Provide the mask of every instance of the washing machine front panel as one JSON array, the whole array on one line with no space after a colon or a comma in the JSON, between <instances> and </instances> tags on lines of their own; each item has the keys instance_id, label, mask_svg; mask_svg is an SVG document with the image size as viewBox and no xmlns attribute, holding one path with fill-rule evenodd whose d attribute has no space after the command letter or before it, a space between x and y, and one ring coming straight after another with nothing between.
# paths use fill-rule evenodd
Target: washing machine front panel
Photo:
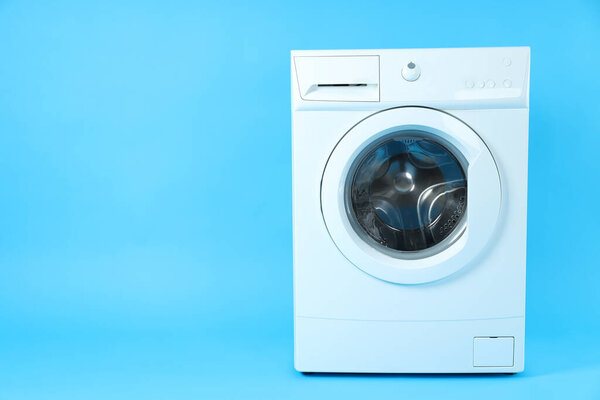
<instances>
[{"instance_id":1,"label":"washing machine front panel","mask_svg":"<svg viewBox=\"0 0 600 400\"><path fill-rule=\"evenodd\" d=\"M499 174L491 153L479 136L459 119L439 110L419 107L400 107L375 113L354 126L338 143L332 152L324 171L321 186L321 205L324 221L331 238L345 257L363 271L380 279L396 283L415 284L434 281L450 275L466 265L478 254L488 241L495 227L501 203L501 192Z\"/></svg>"}]
</instances>

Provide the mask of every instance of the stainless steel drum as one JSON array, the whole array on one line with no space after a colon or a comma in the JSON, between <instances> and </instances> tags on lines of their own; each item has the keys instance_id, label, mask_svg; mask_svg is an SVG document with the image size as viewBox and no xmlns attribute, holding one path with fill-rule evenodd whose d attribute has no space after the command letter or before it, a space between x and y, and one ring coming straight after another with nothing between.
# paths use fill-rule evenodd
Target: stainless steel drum
<instances>
[{"instance_id":1,"label":"stainless steel drum","mask_svg":"<svg viewBox=\"0 0 600 400\"><path fill-rule=\"evenodd\" d=\"M402 252L417 252L434 247L446 240L450 241L460 235L467 202L467 180L464 166L455 155L449 143L444 143L430 134L419 131L401 131L389 135L363 150L351 168L346 186L346 208L355 230L366 241L383 247L394 256L402 257Z\"/></svg>"}]
</instances>

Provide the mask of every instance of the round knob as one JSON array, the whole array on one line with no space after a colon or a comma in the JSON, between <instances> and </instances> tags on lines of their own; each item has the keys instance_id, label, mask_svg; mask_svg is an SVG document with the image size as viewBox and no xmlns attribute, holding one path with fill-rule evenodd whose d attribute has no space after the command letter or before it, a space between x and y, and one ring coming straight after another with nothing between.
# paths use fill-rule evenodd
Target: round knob
<instances>
[{"instance_id":1,"label":"round knob","mask_svg":"<svg viewBox=\"0 0 600 400\"><path fill-rule=\"evenodd\" d=\"M421 71L420 67L416 64L411 61L408 63L403 67L401 72L404 79L410 82L417 80L420 77Z\"/></svg>"}]
</instances>

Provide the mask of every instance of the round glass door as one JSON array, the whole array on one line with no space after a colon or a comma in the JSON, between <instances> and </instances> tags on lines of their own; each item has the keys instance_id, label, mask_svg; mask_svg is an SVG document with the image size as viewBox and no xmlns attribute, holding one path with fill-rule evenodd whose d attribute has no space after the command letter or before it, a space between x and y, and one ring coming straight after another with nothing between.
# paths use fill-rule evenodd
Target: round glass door
<instances>
[{"instance_id":1,"label":"round glass door","mask_svg":"<svg viewBox=\"0 0 600 400\"><path fill-rule=\"evenodd\" d=\"M435 281L446 277L470 264L489 242L496 228L502 201L500 178L495 161L487 146L475 131L459 119L443 111L421 107L397 107L372 114L355 125L343 135L332 150L324 169L321 181L321 211L325 227L338 250L356 267L373 276L386 281L404 284L417 284Z\"/></svg>"},{"instance_id":2,"label":"round glass door","mask_svg":"<svg viewBox=\"0 0 600 400\"><path fill-rule=\"evenodd\" d=\"M467 204L467 189L466 168L456 155L461 154L449 144L439 138L422 131L411 130L391 133L365 148L358 156L350 169L345 191L347 213L354 229L361 238L387 254L400 258L419 256L428 256L444 249L464 231L464 216Z\"/></svg>"}]
</instances>

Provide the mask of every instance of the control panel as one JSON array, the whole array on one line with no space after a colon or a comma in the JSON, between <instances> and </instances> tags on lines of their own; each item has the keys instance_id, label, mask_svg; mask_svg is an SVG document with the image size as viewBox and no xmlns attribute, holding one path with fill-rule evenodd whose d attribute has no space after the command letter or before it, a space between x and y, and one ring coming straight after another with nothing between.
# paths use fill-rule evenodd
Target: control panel
<instances>
[{"instance_id":1,"label":"control panel","mask_svg":"<svg viewBox=\"0 0 600 400\"><path fill-rule=\"evenodd\" d=\"M528 47L499 47L490 48L424 49L333 51L292 51L294 100L297 108L318 108L345 107L342 103L362 103L366 104L346 104L352 108L380 108L407 105L418 105L452 109L469 108L528 108L529 92L529 59L530 51Z\"/></svg>"}]
</instances>

